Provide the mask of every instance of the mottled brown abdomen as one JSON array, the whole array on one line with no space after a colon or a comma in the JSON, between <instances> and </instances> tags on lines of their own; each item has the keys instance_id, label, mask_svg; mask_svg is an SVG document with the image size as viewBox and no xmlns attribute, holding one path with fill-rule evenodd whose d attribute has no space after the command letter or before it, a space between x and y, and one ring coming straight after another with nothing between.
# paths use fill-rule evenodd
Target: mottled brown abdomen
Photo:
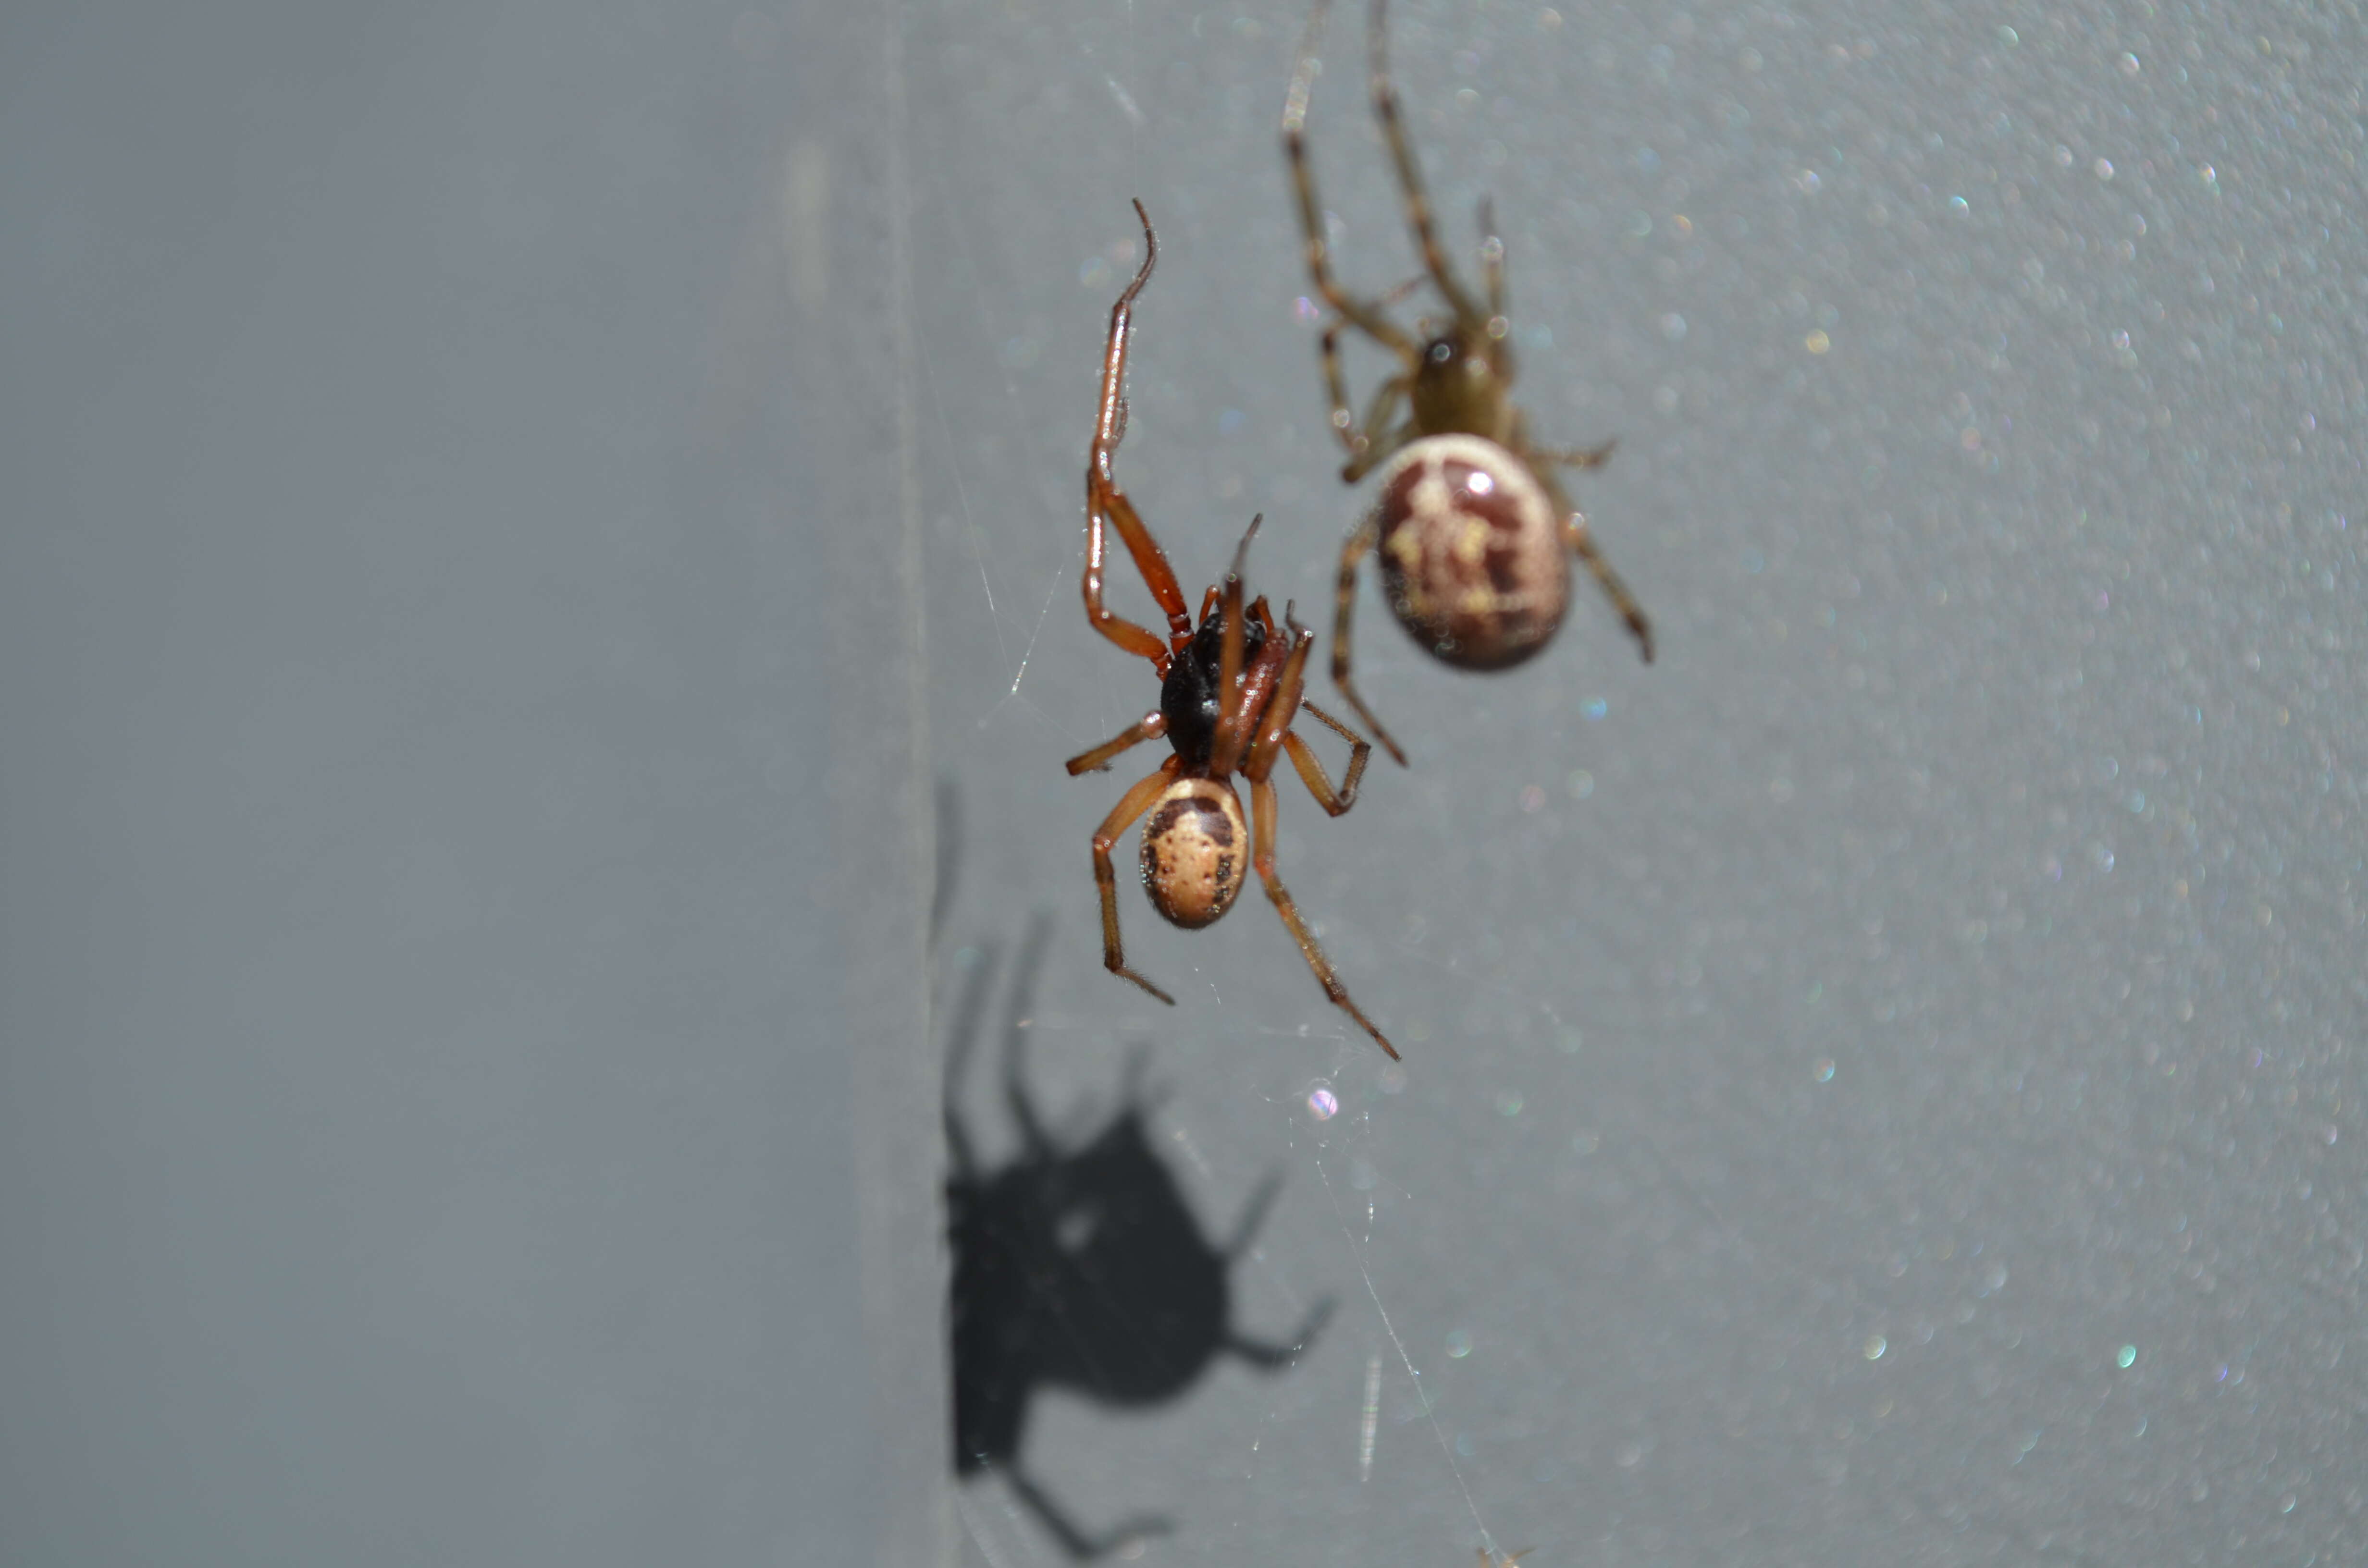
<instances>
[{"instance_id":1,"label":"mottled brown abdomen","mask_svg":"<svg viewBox=\"0 0 2368 1568\"><path fill-rule=\"evenodd\" d=\"M1417 439L1386 465L1377 503L1378 552L1391 608L1409 634L1444 662L1471 670L1495 670L1520 664L1551 641L1568 599L1569 566L1562 518L1538 480L1505 449L1475 436L1450 435Z\"/></svg>"},{"instance_id":2,"label":"mottled brown abdomen","mask_svg":"<svg viewBox=\"0 0 2368 1568\"><path fill-rule=\"evenodd\" d=\"M1230 785L1207 778L1182 778L1168 786L1152 810L1143 831L1140 859L1144 883L1153 904L1166 919L1179 926L1196 928L1211 925L1227 912L1242 886L1249 865L1249 835L1237 797Z\"/></svg>"}]
</instances>

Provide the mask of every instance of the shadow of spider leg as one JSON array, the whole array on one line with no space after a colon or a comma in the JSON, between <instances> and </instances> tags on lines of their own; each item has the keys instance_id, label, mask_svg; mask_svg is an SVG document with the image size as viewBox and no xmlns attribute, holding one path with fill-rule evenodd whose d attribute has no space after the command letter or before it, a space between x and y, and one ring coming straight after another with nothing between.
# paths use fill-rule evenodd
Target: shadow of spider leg
<instances>
[{"instance_id":1,"label":"shadow of spider leg","mask_svg":"<svg viewBox=\"0 0 2368 1568\"><path fill-rule=\"evenodd\" d=\"M1106 1408L1142 1409L1178 1400L1221 1355L1269 1372L1292 1363L1329 1317L1331 1302L1321 1301L1285 1344L1245 1336L1233 1324L1230 1270L1250 1245L1281 1185L1271 1176L1253 1193L1222 1246L1207 1239L1147 1124L1157 1099L1144 1087L1144 1052L1129 1058L1115 1112L1081 1139L1037 1108L1026 1076L1035 981L1051 929L1041 916L1031 926L1010 977L1004 1012L1001 1100L1018 1144L1004 1165L985 1163L955 1105L985 1009L994 959L985 956L962 981L947 1057L948 1221L953 1264L951 1316L955 1471L966 1478L995 1471L1069 1558L1086 1562L1173 1528L1166 1518L1145 1513L1100 1529L1084 1528L1039 1481L1023 1458L1028 1410L1040 1391L1064 1387Z\"/></svg>"}]
</instances>

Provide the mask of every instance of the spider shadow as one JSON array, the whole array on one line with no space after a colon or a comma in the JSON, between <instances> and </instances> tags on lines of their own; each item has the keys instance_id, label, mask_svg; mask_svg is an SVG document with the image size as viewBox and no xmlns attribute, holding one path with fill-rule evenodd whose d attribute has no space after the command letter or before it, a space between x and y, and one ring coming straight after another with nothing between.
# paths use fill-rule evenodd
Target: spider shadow
<instances>
[{"instance_id":1,"label":"spider shadow","mask_svg":"<svg viewBox=\"0 0 2368 1568\"><path fill-rule=\"evenodd\" d=\"M1156 1104L1143 1092L1144 1049L1129 1057L1118 1110L1096 1132L1070 1141L1049 1131L1025 1086L1024 1053L1035 985L1051 924L1041 915L1032 923L1010 983L1005 1018L1003 1095L1021 1146L1007 1165L985 1169L953 1104L978 1032L997 954L986 945L964 979L946 1063L947 1202L952 1262L951 1313L956 1474L964 1478L995 1470L1074 1561L1090 1561L1144 1536L1171 1532L1167 1519L1138 1516L1097 1533L1081 1528L1030 1475L1020 1457L1030 1403L1040 1391L1064 1388L1107 1407L1144 1408L1178 1400L1222 1354L1269 1373L1292 1364L1329 1317L1333 1302L1322 1300L1288 1341L1267 1345L1232 1327L1229 1267L1247 1248L1281 1184L1277 1176L1262 1182L1222 1245L1206 1240L1173 1175L1152 1149L1145 1121Z\"/></svg>"}]
</instances>

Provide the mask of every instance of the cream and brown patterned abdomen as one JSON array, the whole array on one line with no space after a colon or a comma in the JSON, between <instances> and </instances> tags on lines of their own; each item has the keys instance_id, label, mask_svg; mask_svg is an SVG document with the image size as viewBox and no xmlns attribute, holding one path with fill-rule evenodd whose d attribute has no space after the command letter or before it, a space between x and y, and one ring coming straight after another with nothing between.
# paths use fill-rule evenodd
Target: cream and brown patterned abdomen
<instances>
[{"instance_id":1,"label":"cream and brown patterned abdomen","mask_svg":"<svg viewBox=\"0 0 2368 1568\"><path fill-rule=\"evenodd\" d=\"M1182 778L1168 786L1153 808L1142 834L1140 859L1143 882L1156 909L1171 923L1190 929L1211 925L1227 912L1242 886L1250 862L1249 835L1237 796L1228 784L1206 778Z\"/></svg>"},{"instance_id":2,"label":"cream and brown patterned abdomen","mask_svg":"<svg viewBox=\"0 0 2368 1568\"><path fill-rule=\"evenodd\" d=\"M1444 662L1471 670L1495 670L1520 664L1546 644L1557 627L1569 595L1569 565L1562 518L1539 482L1503 448L1475 436L1453 435L1422 438L1406 449L1384 468L1377 506L1378 546L1384 587L1394 612L1409 634Z\"/></svg>"}]
</instances>

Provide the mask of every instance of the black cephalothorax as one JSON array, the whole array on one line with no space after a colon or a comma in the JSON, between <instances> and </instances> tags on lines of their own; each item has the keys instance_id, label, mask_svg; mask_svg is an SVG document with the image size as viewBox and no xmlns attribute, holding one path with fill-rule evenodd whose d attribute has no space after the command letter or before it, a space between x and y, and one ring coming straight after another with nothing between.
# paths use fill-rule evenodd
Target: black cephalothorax
<instances>
[{"instance_id":1,"label":"black cephalothorax","mask_svg":"<svg viewBox=\"0 0 2368 1568\"><path fill-rule=\"evenodd\" d=\"M1190 767L1204 767L1211 759L1221 710L1221 665L1225 615L1221 605L1201 622L1190 644L1173 658L1161 687L1160 710L1167 722L1167 734L1176 754ZM1265 643L1265 631L1256 617L1244 617L1243 668L1247 669Z\"/></svg>"}]
</instances>

